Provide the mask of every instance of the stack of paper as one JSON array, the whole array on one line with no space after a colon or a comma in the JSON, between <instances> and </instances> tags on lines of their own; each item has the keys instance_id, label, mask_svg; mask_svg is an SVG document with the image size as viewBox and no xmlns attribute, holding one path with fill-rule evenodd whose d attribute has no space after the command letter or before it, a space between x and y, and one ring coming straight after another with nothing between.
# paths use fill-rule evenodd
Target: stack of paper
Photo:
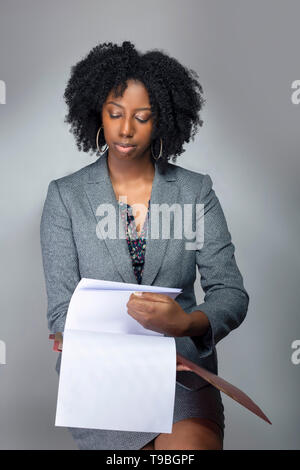
<instances>
[{"instance_id":1,"label":"stack of paper","mask_svg":"<svg viewBox=\"0 0 300 470\"><path fill-rule=\"evenodd\" d=\"M83 278L76 287L69 305L63 337L63 350L62 354L55 425L59 426L114 430L167 433L172 433L176 380L176 348L175 339L145 328L128 314L126 305L132 292L137 291L162 293L175 299L182 290L161 287L103 281Z\"/></svg>"}]
</instances>

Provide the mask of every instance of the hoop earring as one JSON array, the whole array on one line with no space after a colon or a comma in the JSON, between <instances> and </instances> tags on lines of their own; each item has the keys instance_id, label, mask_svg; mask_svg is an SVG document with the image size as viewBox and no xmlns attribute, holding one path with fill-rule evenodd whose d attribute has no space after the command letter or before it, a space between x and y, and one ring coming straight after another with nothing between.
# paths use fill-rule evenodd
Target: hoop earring
<instances>
[{"instance_id":1,"label":"hoop earring","mask_svg":"<svg viewBox=\"0 0 300 470\"><path fill-rule=\"evenodd\" d=\"M159 155L160 156L156 157L153 155L152 144L151 145L151 151L153 158L157 161L160 157L161 159L162 151L162 140L160 137L160 150Z\"/></svg>"},{"instance_id":2,"label":"hoop earring","mask_svg":"<svg viewBox=\"0 0 300 470\"><path fill-rule=\"evenodd\" d=\"M98 137L100 132L103 127L102 125L98 130L96 138L96 145L98 150L100 154L101 157L105 152L106 152L109 147L107 143L106 144L105 143L106 147L105 149L101 151L99 148L98 141Z\"/></svg>"}]
</instances>

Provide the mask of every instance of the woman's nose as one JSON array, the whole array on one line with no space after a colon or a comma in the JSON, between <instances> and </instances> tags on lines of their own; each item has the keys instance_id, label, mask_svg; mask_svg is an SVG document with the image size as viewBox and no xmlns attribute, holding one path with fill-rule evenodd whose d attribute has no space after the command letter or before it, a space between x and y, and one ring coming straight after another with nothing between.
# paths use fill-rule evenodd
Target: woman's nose
<instances>
[{"instance_id":1,"label":"woman's nose","mask_svg":"<svg viewBox=\"0 0 300 470\"><path fill-rule=\"evenodd\" d=\"M120 130L120 135L125 136L131 137L133 135L134 131L133 125L130 119L124 119L123 121L122 119Z\"/></svg>"}]
</instances>

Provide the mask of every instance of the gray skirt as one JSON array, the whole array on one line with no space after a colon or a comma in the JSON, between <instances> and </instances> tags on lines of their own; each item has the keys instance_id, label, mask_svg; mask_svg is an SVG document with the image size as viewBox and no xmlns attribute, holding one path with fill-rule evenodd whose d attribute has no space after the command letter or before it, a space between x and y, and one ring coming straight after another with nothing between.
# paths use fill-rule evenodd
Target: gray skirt
<instances>
[{"instance_id":1,"label":"gray skirt","mask_svg":"<svg viewBox=\"0 0 300 470\"><path fill-rule=\"evenodd\" d=\"M194 391L188 389L176 382L173 424L181 420L194 417L205 418L214 421L220 428L224 438L225 421L224 412L224 408L219 390L210 384L198 390ZM67 428L70 432L76 444L80 450L139 450L161 433L124 431L112 430L104 430L80 428ZM60 353L56 366L56 370L59 376L60 369L61 355Z\"/></svg>"}]
</instances>

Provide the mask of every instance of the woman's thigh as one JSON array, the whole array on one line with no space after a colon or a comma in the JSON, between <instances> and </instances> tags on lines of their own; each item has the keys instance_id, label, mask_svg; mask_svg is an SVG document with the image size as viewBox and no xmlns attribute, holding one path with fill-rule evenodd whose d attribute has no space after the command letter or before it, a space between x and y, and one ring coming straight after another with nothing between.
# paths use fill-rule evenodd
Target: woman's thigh
<instances>
[{"instance_id":1,"label":"woman's thigh","mask_svg":"<svg viewBox=\"0 0 300 470\"><path fill-rule=\"evenodd\" d=\"M154 439L148 443L143 447L139 450L153 450L155 449L154 444L155 439Z\"/></svg>"},{"instance_id":2,"label":"woman's thigh","mask_svg":"<svg viewBox=\"0 0 300 470\"><path fill-rule=\"evenodd\" d=\"M223 450L223 438L221 429L216 423L208 419L200 418L186 418L188 419L181 420L173 424L172 430L171 434L162 433L154 439L154 450L161 450Z\"/></svg>"}]
</instances>

